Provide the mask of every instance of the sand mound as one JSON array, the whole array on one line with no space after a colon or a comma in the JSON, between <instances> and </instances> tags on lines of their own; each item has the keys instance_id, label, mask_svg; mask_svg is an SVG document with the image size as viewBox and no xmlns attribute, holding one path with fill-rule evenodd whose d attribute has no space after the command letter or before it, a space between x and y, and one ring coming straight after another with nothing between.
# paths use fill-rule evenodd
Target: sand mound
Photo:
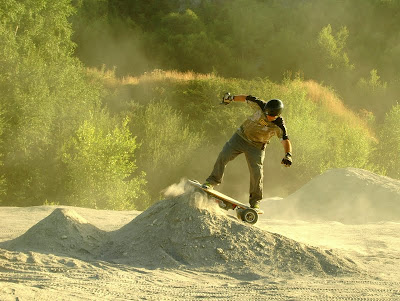
<instances>
[{"instance_id":1,"label":"sand mound","mask_svg":"<svg viewBox=\"0 0 400 301\"><path fill-rule=\"evenodd\" d=\"M264 202L263 207L268 217L275 218L289 219L294 218L306 220L330 220L339 221L345 223L358 223L388 221L400 221L400 181L386 177L377 175L365 170L353 168L347 168L345 169L332 169L315 178L291 195L286 198L281 200Z\"/></svg>"},{"instance_id":2,"label":"sand mound","mask_svg":"<svg viewBox=\"0 0 400 301\"><path fill-rule=\"evenodd\" d=\"M66 255L74 257L93 258L98 252L100 247L106 240L106 233L90 224L82 217L72 210L57 208L47 217L39 222L18 238L17 238L1 245L10 250L27 251L35 251L43 253L48 253L62 255Z\"/></svg>"},{"instance_id":3,"label":"sand mound","mask_svg":"<svg viewBox=\"0 0 400 301\"><path fill-rule=\"evenodd\" d=\"M324 250L299 243L280 235L264 231L256 227L243 223L219 208L214 200L209 200L204 193L197 191L191 186L186 188L174 189L168 198L154 205L117 231L106 233L92 225L72 210L57 208L47 217L39 222L18 238L1 244L0 246L10 250L48 253L91 260L98 259L148 268L185 268L224 273L235 276L257 277L261 275L277 276L289 274L336 275L359 272L356 263L330 250Z\"/></svg>"},{"instance_id":4,"label":"sand mound","mask_svg":"<svg viewBox=\"0 0 400 301\"><path fill-rule=\"evenodd\" d=\"M258 275L262 274L275 275L290 273L322 275L338 275L357 271L357 267L353 262L330 251L326 251L305 245L277 234L266 232L254 226L245 224L230 216L217 207L214 201L208 200L202 193L187 189L183 194L166 199L157 203L119 230L112 233L111 238L112 243L107 246L103 259L126 264L140 265L148 268L171 267L177 267L181 266L223 272L227 272L231 275L248 274Z\"/></svg>"}]
</instances>

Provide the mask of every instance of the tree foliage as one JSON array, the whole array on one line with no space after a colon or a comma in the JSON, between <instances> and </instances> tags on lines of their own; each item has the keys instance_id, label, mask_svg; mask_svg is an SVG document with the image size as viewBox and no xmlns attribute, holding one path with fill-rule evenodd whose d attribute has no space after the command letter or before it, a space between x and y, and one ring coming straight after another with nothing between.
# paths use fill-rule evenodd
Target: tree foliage
<instances>
[{"instance_id":1,"label":"tree foliage","mask_svg":"<svg viewBox=\"0 0 400 301\"><path fill-rule=\"evenodd\" d=\"M348 31L346 27L342 27L336 35L332 35L332 29L330 23L327 26L323 28L319 34L318 39L318 45L320 46L323 53L322 56L326 62L326 67L329 69L335 69L344 70L348 69L350 70L354 68L354 65L350 65L348 56L345 51L346 41L349 35Z\"/></svg>"},{"instance_id":2,"label":"tree foliage","mask_svg":"<svg viewBox=\"0 0 400 301\"><path fill-rule=\"evenodd\" d=\"M107 116L99 112L97 117L93 115L78 128L75 135L63 144L61 160L65 178L63 182L67 190L65 194L68 204L101 209L133 209L138 201L145 203L143 190L145 182L142 174L131 178L136 168L134 155L137 145L127 126L128 120L124 120L122 124L112 129L106 129L113 125L102 124L109 123Z\"/></svg>"},{"instance_id":3,"label":"tree foliage","mask_svg":"<svg viewBox=\"0 0 400 301\"><path fill-rule=\"evenodd\" d=\"M388 176L395 178L400 179L400 104L395 105L387 114L380 130L380 135L381 139L377 150L376 157L381 166L386 170Z\"/></svg>"},{"instance_id":4,"label":"tree foliage","mask_svg":"<svg viewBox=\"0 0 400 301\"><path fill-rule=\"evenodd\" d=\"M201 131L195 128L189 128L187 120L164 99L159 101L152 101L139 112L137 114L131 126L133 132L138 134L138 138L141 145L138 155L138 164L141 169L145 171L152 186L152 194L155 199L159 197L159 192L170 184L173 177L182 171L191 158L193 153L198 149L203 140Z\"/></svg>"},{"instance_id":5,"label":"tree foliage","mask_svg":"<svg viewBox=\"0 0 400 301\"><path fill-rule=\"evenodd\" d=\"M396 102L400 90L399 21L400 6L398 1L346 0L340 2L311 0L294 2L249 0L215 1L166 0L158 1L90 0L28 1L2 0L0 4L0 199L3 204L16 206L55 203L110 209L140 209L157 200L161 189L185 176L200 179L206 178L223 144L252 111L246 104L234 103L229 106L220 106L218 99L226 90L234 94L252 94L264 99L279 98L286 104L285 116L294 149L295 163L289 172L281 169L282 146L275 141L267 148L266 173L274 174L265 185L279 185L289 193L314 176L330 168L350 166L377 170L399 179L399 106ZM354 108L362 108L365 121L353 114L335 96L339 95ZM156 68L210 73L202 76L186 73L150 72ZM108 76L84 69L84 65L114 70ZM309 84L309 78L326 83L331 89ZM139 77L120 80L114 75L143 74ZM243 167L232 171L237 178L243 179ZM232 190L243 191L243 187L229 185Z\"/></svg>"},{"instance_id":6,"label":"tree foliage","mask_svg":"<svg viewBox=\"0 0 400 301\"><path fill-rule=\"evenodd\" d=\"M41 0L35 1L21 1L5 0L0 3L0 69L0 96L3 125L1 156L3 163L0 167L0 178L6 180L6 189L3 203L10 205L39 205L48 200L52 202L62 202L81 192L79 187L71 185L68 191L64 190L65 183L61 180L64 173L62 155L63 146L72 139L85 121L91 118L91 112L99 112L102 104L100 99L101 87L95 82L88 78L86 72L78 60L71 56L74 46L71 40L71 25L68 20L74 10L68 0L54 1ZM127 162L122 160L106 171L104 177L111 178ZM133 192L142 183L132 181L131 187ZM81 168L89 170L89 162L81 161ZM80 200L89 206L86 199L75 200L75 204L79 205ZM120 185L116 189L127 190L126 186ZM127 191L125 202L131 200ZM117 141L122 145L127 142L121 139ZM109 160L105 157L98 157L99 163L101 159ZM109 189L103 184L104 192Z\"/></svg>"},{"instance_id":7,"label":"tree foliage","mask_svg":"<svg viewBox=\"0 0 400 301\"><path fill-rule=\"evenodd\" d=\"M0 168L2 167L3 163L3 152L4 146L2 142L2 136L4 131L5 123L3 117L3 112L1 106L0 108L0 152ZM6 180L4 177L4 175L0 175L0 205L2 202L2 200L6 192Z\"/></svg>"},{"instance_id":8,"label":"tree foliage","mask_svg":"<svg viewBox=\"0 0 400 301\"><path fill-rule=\"evenodd\" d=\"M345 0L340 2L311 0L301 1L272 1L247 0L215 1L164 0L160 1L102 1L82 1L77 5L79 20L74 21L78 47L77 55L86 63L97 67L104 63L110 68L117 67L117 73L136 75L156 69L203 72L214 72L226 77L239 77L249 79L258 77L281 81L285 74L301 72L305 79L313 79L334 87L347 104L357 109L366 109L375 113L380 121L384 119L384 110L376 112L372 102L377 100L377 95L370 95L371 102L360 102L362 91L353 87L360 79L369 77L370 70L377 70L391 92L384 99L382 105L387 111L394 104L400 89L396 79L400 79L399 31L400 6L398 1L356 0ZM85 39L82 33L92 31L90 39ZM97 47L88 47L97 40L102 44ZM103 39L110 34L122 39ZM93 58L100 57L104 60L93 62ZM127 48L127 42L133 47ZM92 24L97 24L95 31Z\"/></svg>"}]
</instances>

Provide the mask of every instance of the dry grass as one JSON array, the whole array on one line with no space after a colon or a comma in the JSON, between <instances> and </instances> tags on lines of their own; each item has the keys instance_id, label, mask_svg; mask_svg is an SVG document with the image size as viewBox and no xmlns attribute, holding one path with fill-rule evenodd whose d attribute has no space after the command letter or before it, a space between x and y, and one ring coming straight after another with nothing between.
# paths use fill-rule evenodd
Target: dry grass
<instances>
[{"instance_id":1,"label":"dry grass","mask_svg":"<svg viewBox=\"0 0 400 301\"><path fill-rule=\"evenodd\" d=\"M92 77L101 82L108 88L116 88L120 86L121 86L121 80L117 78L115 74L115 70L107 70L103 67L102 69L92 68L87 68L87 74L91 77Z\"/></svg>"},{"instance_id":2,"label":"dry grass","mask_svg":"<svg viewBox=\"0 0 400 301\"><path fill-rule=\"evenodd\" d=\"M328 111L336 115L343 117L345 121L352 125L361 127L368 131L369 135L373 138L376 139L375 133L372 130L368 125L367 122L354 112L345 106L343 102L328 88L322 86L316 82L311 80L306 81L298 81L295 83L300 85L306 89L308 98L313 102L322 104Z\"/></svg>"},{"instance_id":3,"label":"dry grass","mask_svg":"<svg viewBox=\"0 0 400 301\"><path fill-rule=\"evenodd\" d=\"M146 72L139 76L126 76L122 78L118 78L115 74L115 70L110 70L91 68L87 69L88 74L94 77L102 80L104 84L108 87L114 87L122 85L136 85L140 83L147 82L170 81L174 82L196 80L206 80L211 79L217 77L213 74L201 74L190 71L185 72L181 72L174 70L165 71L163 70L157 69L150 72Z\"/></svg>"},{"instance_id":4,"label":"dry grass","mask_svg":"<svg viewBox=\"0 0 400 301\"><path fill-rule=\"evenodd\" d=\"M208 80L217 79L216 74L201 74L190 71L186 72L181 72L174 70L170 70L166 71L158 69L143 74L139 76L127 76L119 79L115 74L115 70L110 70L91 68L87 69L88 74L101 81L102 81L107 88L117 88L126 85L137 85L141 83L168 82L182 82L194 80ZM354 126L361 127L367 131L372 139L376 139L376 135L368 125L365 119L362 118L354 112L345 106L343 102L339 99L331 89L322 86L316 82L311 80L306 81L300 80L293 80L291 84L293 85L297 85L301 88L306 90L308 98L312 101L323 105L326 109L329 112L342 117L344 121ZM290 89L290 87L281 86L282 89Z\"/></svg>"},{"instance_id":5,"label":"dry grass","mask_svg":"<svg viewBox=\"0 0 400 301\"><path fill-rule=\"evenodd\" d=\"M167 71L156 69L151 72L147 73L147 72L137 77L133 77L129 76L122 79L122 84L137 84L140 82L152 82L169 80L170 81L180 81L201 80L205 80L215 78L215 75L211 74L201 74L190 71L185 72L181 72L174 70Z\"/></svg>"}]
</instances>

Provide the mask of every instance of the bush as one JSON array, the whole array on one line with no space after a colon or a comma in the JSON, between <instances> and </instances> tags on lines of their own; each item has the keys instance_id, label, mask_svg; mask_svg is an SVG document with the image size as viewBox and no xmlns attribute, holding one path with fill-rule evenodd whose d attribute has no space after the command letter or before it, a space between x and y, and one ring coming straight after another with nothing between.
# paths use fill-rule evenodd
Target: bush
<instances>
[{"instance_id":1,"label":"bush","mask_svg":"<svg viewBox=\"0 0 400 301\"><path fill-rule=\"evenodd\" d=\"M1 106L0 108L0 168L2 167L3 163L3 154L2 156L3 152L2 153L3 148L2 137L4 129L5 123L3 119L3 114ZM3 175L0 175L0 204L2 203L2 199L4 196L6 192L6 181Z\"/></svg>"},{"instance_id":2,"label":"bush","mask_svg":"<svg viewBox=\"0 0 400 301\"><path fill-rule=\"evenodd\" d=\"M377 151L375 156L379 166L383 168L386 172L388 176L395 178L400 179L400 104L397 104L387 113L379 133L380 142L377 148Z\"/></svg>"},{"instance_id":3,"label":"bush","mask_svg":"<svg viewBox=\"0 0 400 301\"><path fill-rule=\"evenodd\" d=\"M103 113L93 114L91 119L84 121L77 131L75 137L71 137L65 144L63 148L62 161L65 172L66 197L67 203L71 205L102 209L113 209L117 210L138 208L138 202L145 202L145 196L142 192L145 182L143 173L132 177L136 169L134 158L134 152L137 147L135 139L131 135L127 126L129 120L125 119L122 125L112 129L107 116ZM98 118L105 120L99 122Z\"/></svg>"},{"instance_id":4,"label":"bush","mask_svg":"<svg viewBox=\"0 0 400 301\"><path fill-rule=\"evenodd\" d=\"M186 166L189 159L203 141L202 132L195 129L189 128L184 117L169 104L164 100L159 101L152 101L137 114L131 124L132 132L137 133L141 146L138 152L138 165L140 169L145 171L153 193L153 198L157 199L161 190L175 181L177 181L183 176L181 172Z\"/></svg>"},{"instance_id":5,"label":"bush","mask_svg":"<svg viewBox=\"0 0 400 301\"><path fill-rule=\"evenodd\" d=\"M134 169L134 161L129 163L135 147L134 139L130 138L126 125L119 126L120 121L100 112L101 101L100 96L102 90L98 82L89 77L77 59L71 56L74 46L70 39L72 32L68 20L73 10L68 0L52 1L45 0L33 1L19 1L5 0L0 3L0 69L0 101L2 105L4 126L0 120L0 130L5 130L1 136L2 144L0 160L5 164L0 165L0 178L7 180L7 186L0 180L0 191L6 189L3 204L17 206L41 205L45 202L65 204L65 198L72 204L112 209L133 208L132 202L139 198L144 183L142 174L123 181ZM87 145L88 141L95 145ZM93 195L99 199L93 200Z\"/></svg>"},{"instance_id":6,"label":"bush","mask_svg":"<svg viewBox=\"0 0 400 301\"><path fill-rule=\"evenodd\" d=\"M265 184L267 190L278 189L280 194L285 194L296 189L315 176L330 168L347 167L371 168L370 155L375 144L373 136L366 123L344 106L333 91L314 82L305 82L298 78L292 80L288 79L281 85L273 83L267 79L242 80L236 79L224 79L216 76L200 77L178 74L173 77L159 72L142 79L130 80L131 84L121 86L118 90L129 91L131 99L139 99L141 105L140 114L136 111L132 111L132 132L137 133L141 145L138 166L146 171L150 189L153 196L158 196L159 190L185 176L201 180L207 177L223 145L252 112L251 106L244 103L233 103L229 105L220 105L220 100L225 91L229 91L233 94L251 94L266 100L273 98L281 98L285 104L284 116L293 146L294 164L291 169L282 169L280 162L284 154L282 146L278 139L272 139L267 151L265 166L266 179ZM228 167L224 186L230 193L236 189L238 194L243 195L243 183L243 174L247 169L245 160L239 159ZM182 160L181 149L185 149L185 156ZM154 98L165 99L156 102ZM196 143L188 143L192 138ZM182 132L184 137L177 139ZM137 110L137 105L132 107Z\"/></svg>"},{"instance_id":7,"label":"bush","mask_svg":"<svg viewBox=\"0 0 400 301\"><path fill-rule=\"evenodd\" d=\"M277 87L276 95L281 95L286 107L284 114L288 129L290 139L293 145L294 164L290 176L298 186L303 184L315 176L331 168L352 167L369 168L369 160L374 144L374 140L364 122L344 107L342 103L332 92L326 91L324 87L317 85L310 86L298 79L291 81L286 81L282 87ZM315 99L311 98L313 94Z\"/></svg>"}]
</instances>

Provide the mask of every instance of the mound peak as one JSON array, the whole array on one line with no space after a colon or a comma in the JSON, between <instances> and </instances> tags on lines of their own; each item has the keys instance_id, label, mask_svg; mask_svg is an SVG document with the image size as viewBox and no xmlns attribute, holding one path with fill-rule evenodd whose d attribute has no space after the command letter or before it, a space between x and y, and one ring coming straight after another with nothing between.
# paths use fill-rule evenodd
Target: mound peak
<instances>
[{"instance_id":1,"label":"mound peak","mask_svg":"<svg viewBox=\"0 0 400 301\"><path fill-rule=\"evenodd\" d=\"M98 249L105 239L105 232L92 225L77 213L73 210L68 209L56 208L50 215L39 222L29 229L26 233L15 239L7 242L7 248L22 251L34 251L78 257L94 256Z\"/></svg>"},{"instance_id":2,"label":"mound peak","mask_svg":"<svg viewBox=\"0 0 400 301\"><path fill-rule=\"evenodd\" d=\"M187 189L181 195L168 198L155 204L118 231L112 233L112 244L108 246L104 259L127 264L138 264L149 268L183 266L208 270L228 272L232 274L244 273L276 275L284 273L313 274L318 275L337 275L357 271L356 265L351 261L332 252L305 245L277 234L271 233L241 222L219 209L214 201L208 199L203 193L197 192L192 189Z\"/></svg>"},{"instance_id":3,"label":"mound peak","mask_svg":"<svg viewBox=\"0 0 400 301\"><path fill-rule=\"evenodd\" d=\"M388 221L400 221L400 181L383 176L378 175L362 169L352 168L344 168L342 169L331 169L313 179L293 194L284 199L277 201L271 201L265 204L268 208L266 211L269 217L274 218L312 220L331 220L346 223L358 223Z\"/></svg>"}]
</instances>

